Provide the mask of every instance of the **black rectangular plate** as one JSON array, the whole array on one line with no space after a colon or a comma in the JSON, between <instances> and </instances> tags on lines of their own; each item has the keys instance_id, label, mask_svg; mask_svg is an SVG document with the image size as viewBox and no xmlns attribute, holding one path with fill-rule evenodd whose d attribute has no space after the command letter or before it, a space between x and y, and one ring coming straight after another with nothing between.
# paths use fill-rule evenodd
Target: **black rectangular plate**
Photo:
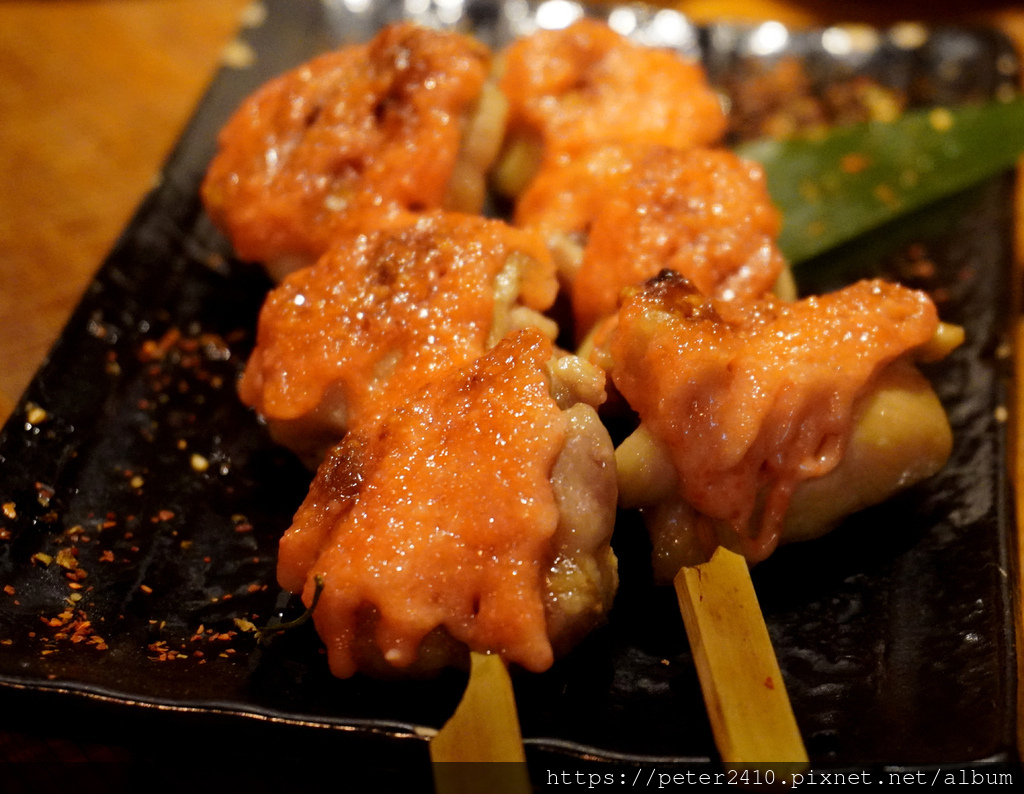
<instances>
[{"instance_id":1,"label":"black rectangular plate","mask_svg":"<svg viewBox=\"0 0 1024 794\"><path fill-rule=\"evenodd\" d=\"M238 401L232 386L251 348L258 307L270 284L257 268L238 262L204 215L196 192L219 129L241 98L271 76L339 42L366 37L397 12L397 5L375 4L356 14L339 2L269 0L266 19L240 35L255 57L246 67L222 68L152 191L114 248L0 437L0 528L0 585L14 590L0 593L0 692L4 727L67 731L86 739L124 743L159 758L216 741L219 755L237 751L258 759L326 751L400 775L403 787L430 784L424 729L438 728L451 713L464 687L465 675L451 671L430 682L337 681L330 676L316 635L304 627L260 648L244 625L295 613L295 604L279 594L274 575L276 543L305 492L309 476ZM1007 302L1013 228L1011 175L1006 175L801 269L797 275L805 292L827 289L866 275L887 274L933 291L944 319L965 325L968 343L928 372L949 411L957 438L951 462L938 477L860 515L821 541L784 549L755 570L754 579L812 763L839 768L945 766L1016 761L1013 615L1009 554L1013 524L1005 466L1004 403ZM544 675L516 676L516 691L529 758L538 784L548 769L662 764L714 770L716 754L673 592L650 585L644 537L634 516L622 515L616 544L622 564L622 588L609 624ZM873 48L838 54L821 31L787 35L780 53L799 57L822 87L864 74L905 91L913 104L971 99L1004 91L1018 68L1006 41L985 31L934 30L912 49L881 31ZM642 36L671 35L678 46L703 57L713 80L724 86L745 66L779 56L758 50L757 30L690 26L643 7L623 7ZM515 33L524 23L495 0L466 4L456 21L494 44ZM84 579L59 564L58 551L73 547ZM441 5L423 12L433 22L449 22Z\"/></svg>"}]
</instances>

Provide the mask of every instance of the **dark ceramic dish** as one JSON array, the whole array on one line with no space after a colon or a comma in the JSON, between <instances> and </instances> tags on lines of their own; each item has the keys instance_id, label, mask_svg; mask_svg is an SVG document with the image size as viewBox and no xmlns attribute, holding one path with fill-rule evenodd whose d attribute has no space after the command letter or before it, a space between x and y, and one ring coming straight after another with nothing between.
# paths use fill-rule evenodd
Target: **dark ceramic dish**
<instances>
[{"instance_id":1,"label":"dark ceramic dish","mask_svg":"<svg viewBox=\"0 0 1024 794\"><path fill-rule=\"evenodd\" d=\"M430 782L423 728L438 728L453 710L466 679L453 671L430 683L332 679L313 630L303 627L261 648L247 627L298 611L274 583L275 544L305 492L309 476L237 400L232 386L251 347L257 310L269 284L257 268L238 262L203 214L196 192L220 126L244 95L271 76L338 42L367 37L399 8L381 3L353 13L340 2L269 0L266 20L241 32L255 60L219 73L155 188L125 231L0 437L0 586L0 696L5 725L62 726L82 738L190 752L205 742L261 759L311 746L374 765L401 778L404 791ZM1015 760L1015 677L1009 552L1013 527L1000 410L1004 403L1004 346L1012 234L1012 178L1000 178L797 271L808 293L880 271L933 291L945 319L965 325L968 343L929 373L950 413L957 440L951 461L939 477L849 521L824 540L782 550L755 571L754 580L813 764L841 768L952 767ZM623 563L621 592L609 624L544 675L517 676L516 692L534 779L541 785L548 769L685 767L715 770L716 755L674 595L650 586L643 538L634 517L623 515L617 545ZM1016 77L1017 62L1005 41L987 32L953 30L877 34L868 47L844 45L840 34L692 27L673 13L621 7L613 13L646 41L675 44L703 58L715 83L735 87L745 70L794 55L817 91L865 76L898 90L912 104L964 100L1004 91ZM480 0L458 7L430 5L421 15L436 24L457 21L495 44L526 28L542 14L536 6Z\"/></svg>"}]
</instances>

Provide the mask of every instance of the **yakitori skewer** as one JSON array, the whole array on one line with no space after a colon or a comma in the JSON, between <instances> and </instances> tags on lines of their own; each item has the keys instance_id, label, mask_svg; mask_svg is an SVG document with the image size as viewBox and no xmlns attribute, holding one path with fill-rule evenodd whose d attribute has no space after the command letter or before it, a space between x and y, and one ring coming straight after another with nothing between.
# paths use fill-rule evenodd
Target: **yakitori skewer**
<instances>
[{"instance_id":1,"label":"yakitori skewer","mask_svg":"<svg viewBox=\"0 0 1024 794\"><path fill-rule=\"evenodd\" d=\"M640 416L640 427L616 450L622 504L640 508L652 537L654 576L675 585L722 761L750 766L807 760L750 578L747 565L765 560L780 543L817 537L832 529L845 515L877 502L941 469L951 450L951 434L943 407L912 361L940 358L961 341L960 329L939 323L933 302L922 293L876 280L861 282L832 294L788 303L772 297L741 303L706 297L679 274L669 270L632 292L601 333L614 385Z\"/></svg>"}]
</instances>

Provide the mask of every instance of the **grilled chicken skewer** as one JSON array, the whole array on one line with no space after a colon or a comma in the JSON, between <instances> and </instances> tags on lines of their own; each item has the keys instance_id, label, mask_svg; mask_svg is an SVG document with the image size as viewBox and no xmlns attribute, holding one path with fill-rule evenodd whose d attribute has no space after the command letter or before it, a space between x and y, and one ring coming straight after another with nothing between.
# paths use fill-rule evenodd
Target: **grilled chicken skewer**
<instances>
[{"instance_id":1,"label":"grilled chicken skewer","mask_svg":"<svg viewBox=\"0 0 1024 794\"><path fill-rule=\"evenodd\" d=\"M668 270L630 293L605 330L605 355L616 388L640 416L640 428L617 449L621 505L640 508L651 535L655 577L674 582L720 753L725 763L807 762L807 758L748 574L748 564L764 560L780 543L814 538L832 529L842 517L929 476L943 466L951 450L951 430L941 404L912 361L940 359L961 341L961 329L939 323L933 303L922 293L879 281L861 282L836 293L789 303L770 297L743 303L705 297L686 278Z\"/></svg>"},{"instance_id":2,"label":"grilled chicken skewer","mask_svg":"<svg viewBox=\"0 0 1024 794\"><path fill-rule=\"evenodd\" d=\"M502 142L507 104L491 78L491 52L481 43L467 36L402 23L385 27L371 41L324 54L267 83L243 103L219 134L219 147L202 184L202 199L213 221L228 236L239 258L262 263L276 281L301 266L310 265L327 249L338 230L359 229L387 218L437 209L476 213L484 203L486 174Z\"/></svg>"}]
</instances>

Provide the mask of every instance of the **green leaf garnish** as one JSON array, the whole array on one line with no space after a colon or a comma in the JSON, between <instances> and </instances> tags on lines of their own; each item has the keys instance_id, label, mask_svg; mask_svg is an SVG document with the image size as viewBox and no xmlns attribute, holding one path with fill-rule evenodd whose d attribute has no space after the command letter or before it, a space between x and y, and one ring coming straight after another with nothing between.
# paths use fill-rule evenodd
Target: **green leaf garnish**
<instances>
[{"instance_id":1,"label":"green leaf garnish","mask_svg":"<svg viewBox=\"0 0 1024 794\"><path fill-rule=\"evenodd\" d=\"M961 191L1012 167L1024 151L1024 97L1008 101L910 111L895 120L834 128L819 136L786 140L759 140L737 146L737 154L761 163L765 169L769 191L784 219L778 245L792 264L799 263L921 207Z\"/></svg>"}]
</instances>

